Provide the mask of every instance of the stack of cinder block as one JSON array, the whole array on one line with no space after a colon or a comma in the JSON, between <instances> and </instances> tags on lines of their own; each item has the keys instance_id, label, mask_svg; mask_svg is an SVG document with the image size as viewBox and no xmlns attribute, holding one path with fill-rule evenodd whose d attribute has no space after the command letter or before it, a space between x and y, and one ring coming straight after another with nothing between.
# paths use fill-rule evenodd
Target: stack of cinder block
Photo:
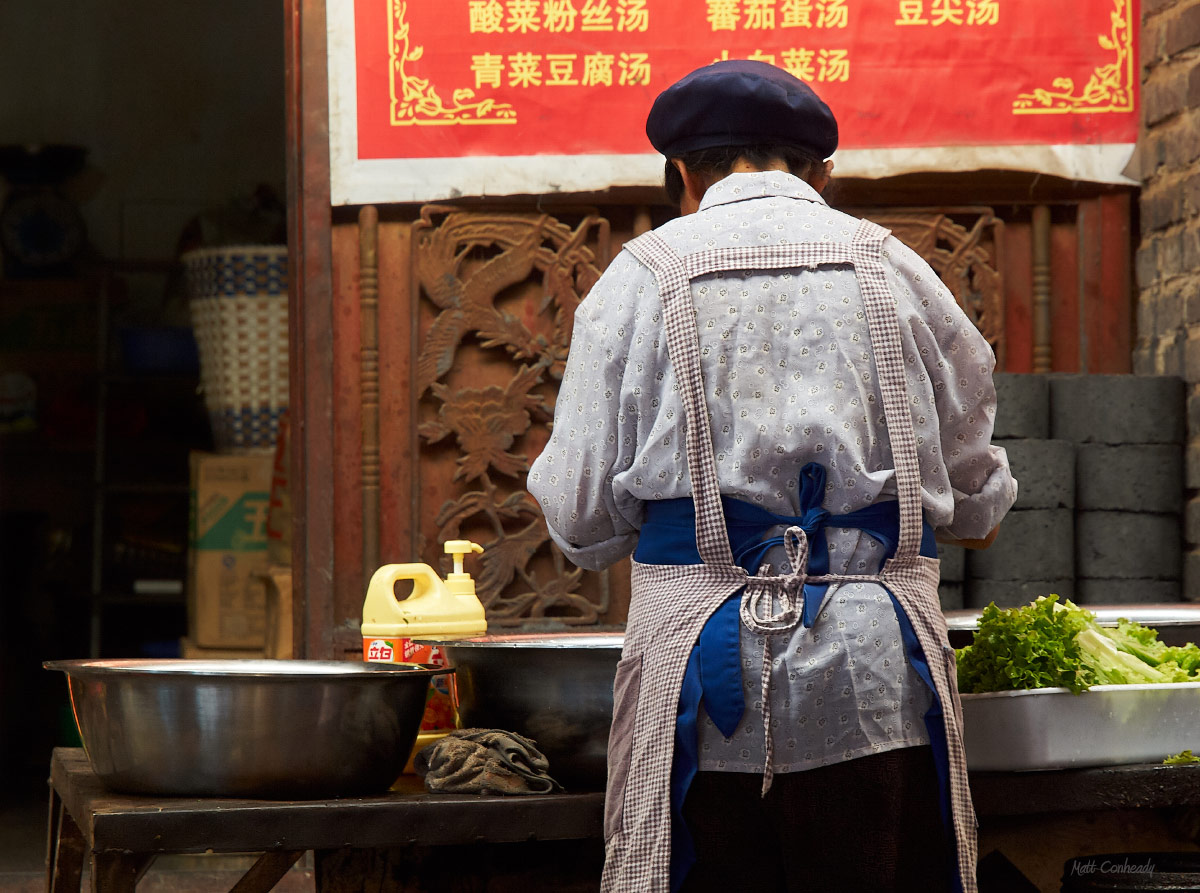
<instances>
[{"instance_id":1,"label":"stack of cinder block","mask_svg":"<svg viewBox=\"0 0 1200 893\"><path fill-rule=\"evenodd\" d=\"M1002 607L1027 603L1040 595L1056 593L1065 599L1075 596L1075 517L1076 493L1075 444L1051 434L1051 396L1048 377L1039 375L997 374L996 381L998 408L993 440L1006 449L1018 487L1018 500L1003 522L999 537L989 549L967 552L964 592L966 607L979 608L993 602Z\"/></svg>"},{"instance_id":2,"label":"stack of cinder block","mask_svg":"<svg viewBox=\"0 0 1200 893\"><path fill-rule=\"evenodd\" d=\"M965 548L949 545L939 545L938 549L940 564L939 599L943 611L962 609L965 605L964 594L965 566Z\"/></svg>"},{"instance_id":3,"label":"stack of cinder block","mask_svg":"<svg viewBox=\"0 0 1200 893\"><path fill-rule=\"evenodd\" d=\"M1075 600L1082 604L1131 604L1180 601L1181 595L1182 559L1182 512L1184 496L1184 446L1186 411L1183 382L1174 376L1074 375L1049 378L1052 436L1076 443Z\"/></svg>"}]
</instances>

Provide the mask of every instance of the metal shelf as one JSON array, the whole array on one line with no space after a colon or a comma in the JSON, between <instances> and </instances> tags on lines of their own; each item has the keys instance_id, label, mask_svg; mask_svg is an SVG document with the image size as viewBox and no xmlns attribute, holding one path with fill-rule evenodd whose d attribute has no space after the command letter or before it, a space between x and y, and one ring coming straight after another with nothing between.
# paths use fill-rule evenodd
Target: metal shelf
<instances>
[{"instance_id":1,"label":"metal shelf","mask_svg":"<svg viewBox=\"0 0 1200 893\"><path fill-rule=\"evenodd\" d=\"M186 497L189 489L185 462L177 479L169 478L171 469L152 462L153 469L140 468L137 460L122 462L121 435L111 430L119 402L133 389L143 388L163 399L181 400L183 393L198 394L198 373L130 372L114 368L112 349L112 278L124 272L170 272L171 263L148 271L144 264L124 265L109 265L109 274L103 281L97 304L96 386L95 391L96 418L92 475L92 523L90 656L100 657L105 609L125 607L179 609L186 604L186 579L178 580L178 591L167 593L135 592L137 565L117 568L113 563L112 544L108 540L113 500L125 497ZM158 447L188 446L161 434L131 440L131 447L145 447L149 456ZM129 479L143 472L153 476L149 479ZM125 583L112 580L115 571Z\"/></svg>"},{"instance_id":2,"label":"metal shelf","mask_svg":"<svg viewBox=\"0 0 1200 893\"><path fill-rule=\"evenodd\" d=\"M189 485L185 483L153 482L107 482L99 485L104 492L115 494L161 495L186 495L189 491Z\"/></svg>"}]
</instances>

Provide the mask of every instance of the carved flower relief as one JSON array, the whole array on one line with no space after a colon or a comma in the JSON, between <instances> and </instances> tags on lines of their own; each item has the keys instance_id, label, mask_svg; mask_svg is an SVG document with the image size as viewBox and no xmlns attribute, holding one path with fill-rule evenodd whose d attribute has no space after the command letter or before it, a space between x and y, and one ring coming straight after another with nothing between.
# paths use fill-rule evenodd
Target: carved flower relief
<instances>
[{"instance_id":1,"label":"carved flower relief","mask_svg":"<svg viewBox=\"0 0 1200 893\"><path fill-rule=\"evenodd\" d=\"M509 451L517 437L528 431L532 423L531 409L549 415L542 397L529 391L542 382L541 366L523 366L506 387L491 386L481 389L462 389L455 391L445 384L436 381L431 387L432 393L441 403L436 420L420 424L419 433L428 443L435 443L454 433L460 450L454 481L464 479L469 482L484 476L490 467L513 478L528 471L528 458Z\"/></svg>"}]
</instances>

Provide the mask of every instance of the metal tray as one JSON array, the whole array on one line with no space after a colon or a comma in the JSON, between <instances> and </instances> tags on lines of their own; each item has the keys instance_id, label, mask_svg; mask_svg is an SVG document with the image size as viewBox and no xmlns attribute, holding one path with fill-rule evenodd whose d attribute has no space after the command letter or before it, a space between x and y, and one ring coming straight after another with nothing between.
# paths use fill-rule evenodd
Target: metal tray
<instances>
[{"instance_id":1,"label":"metal tray","mask_svg":"<svg viewBox=\"0 0 1200 893\"><path fill-rule=\"evenodd\" d=\"M1189 748L1200 755L1200 681L1191 683L1095 686L1076 696L1065 687L962 695L964 739L968 769L994 771L1057 769L1162 761L1166 757Z\"/></svg>"}]
</instances>

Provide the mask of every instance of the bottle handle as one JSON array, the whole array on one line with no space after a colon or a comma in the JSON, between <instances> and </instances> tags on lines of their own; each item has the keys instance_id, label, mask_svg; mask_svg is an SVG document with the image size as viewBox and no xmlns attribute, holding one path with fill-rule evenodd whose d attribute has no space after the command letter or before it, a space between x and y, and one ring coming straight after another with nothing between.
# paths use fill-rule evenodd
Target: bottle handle
<instances>
[{"instance_id":1,"label":"bottle handle","mask_svg":"<svg viewBox=\"0 0 1200 893\"><path fill-rule=\"evenodd\" d=\"M423 590L437 591L442 586L442 580L429 565L420 563L382 565L372 574L367 593L367 602L390 599L396 602L401 602L416 596ZM413 579L414 585L412 593L404 599L396 598L395 584L402 579Z\"/></svg>"}]
</instances>

